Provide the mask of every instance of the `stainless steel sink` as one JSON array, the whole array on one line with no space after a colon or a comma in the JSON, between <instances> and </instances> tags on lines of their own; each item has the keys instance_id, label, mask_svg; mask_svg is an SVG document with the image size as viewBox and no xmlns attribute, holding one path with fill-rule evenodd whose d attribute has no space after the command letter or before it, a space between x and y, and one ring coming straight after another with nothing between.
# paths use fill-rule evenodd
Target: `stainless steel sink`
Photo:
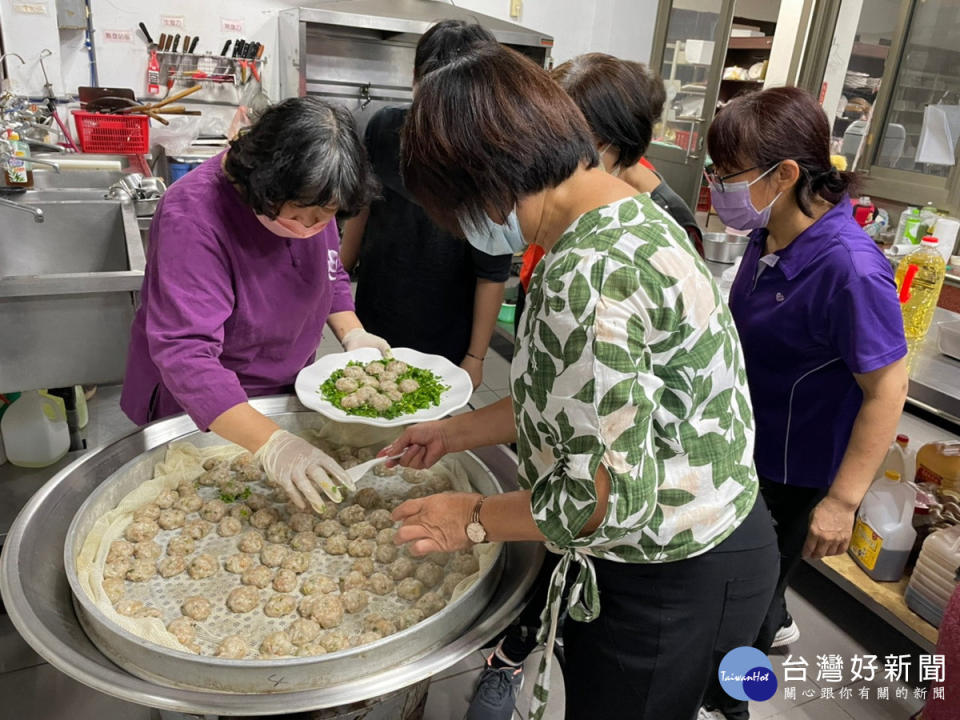
<instances>
[{"instance_id":1,"label":"stainless steel sink","mask_svg":"<svg viewBox=\"0 0 960 720\"><path fill-rule=\"evenodd\" d=\"M30 191L16 196L17 202L43 210L45 222L36 224L32 215L0 205L0 338L0 392L78 384L116 382L123 377L130 328L146 261L132 204L103 199L103 191L57 191L53 200L50 191Z\"/></svg>"}]
</instances>

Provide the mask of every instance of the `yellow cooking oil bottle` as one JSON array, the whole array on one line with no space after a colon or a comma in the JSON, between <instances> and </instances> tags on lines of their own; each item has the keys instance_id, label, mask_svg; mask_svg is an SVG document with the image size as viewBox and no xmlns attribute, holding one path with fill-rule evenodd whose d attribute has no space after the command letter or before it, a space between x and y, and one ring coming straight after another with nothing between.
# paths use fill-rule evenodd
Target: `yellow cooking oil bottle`
<instances>
[{"instance_id":1,"label":"yellow cooking oil bottle","mask_svg":"<svg viewBox=\"0 0 960 720\"><path fill-rule=\"evenodd\" d=\"M902 482L900 473L888 469L883 476L874 481L864 498L858 511L848 553L873 580L895 582L902 577L909 554L913 547L917 533L912 524L916 495L915 488Z\"/></svg>"},{"instance_id":2,"label":"yellow cooking oil bottle","mask_svg":"<svg viewBox=\"0 0 960 720\"><path fill-rule=\"evenodd\" d=\"M910 368L931 324L944 280L946 268L945 260L938 250L938 239L932 236L926 236L922 240L919 248L902 259L898 265L895 278L903 317L904 329L909 351L906 364Z\"/></svg>"}]
</instances>

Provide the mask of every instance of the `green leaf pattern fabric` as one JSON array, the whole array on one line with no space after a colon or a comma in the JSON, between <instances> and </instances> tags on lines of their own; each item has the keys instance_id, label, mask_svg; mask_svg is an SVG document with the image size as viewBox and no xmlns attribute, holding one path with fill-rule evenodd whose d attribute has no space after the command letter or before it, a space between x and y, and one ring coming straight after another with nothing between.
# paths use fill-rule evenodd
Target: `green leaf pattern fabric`
<instances>
[{"instance_id":1,"label":"green leaf pattern fabric","mask_svg":"<svg viewBox=\"0 0 960 720\"><path fill-rule=\"evenodd\" d=\"M585 213L568 230L534 270L510 373L517 431L520 484L532 492L532 513L551 550L565 554L553 578L543 618L542 639L553 641L564 576L572 564L581 567L567 606L572 615L589 621L601 611L590 556L625 562L659 563L675 561L706 552L724 540L751 510L759 487L753 463L754 428L740 345L733 320L711 275L683 231L647 194L643 194ZM611 487L605 518L594 532L578 537L597 506L594 478L601 464L610 475ZM541 717L547 696L551 651L547 646L530 717Z\"/></svg>"}]
</instances>

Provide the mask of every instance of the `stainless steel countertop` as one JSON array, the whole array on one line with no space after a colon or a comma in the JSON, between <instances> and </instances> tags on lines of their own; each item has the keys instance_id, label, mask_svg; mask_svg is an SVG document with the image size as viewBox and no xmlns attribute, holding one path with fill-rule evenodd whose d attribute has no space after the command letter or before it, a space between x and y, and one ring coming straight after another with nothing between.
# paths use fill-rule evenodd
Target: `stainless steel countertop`
<instances>
[{"instance_id":1,"label":"stainless steel countertop","mask_svg":"<svg viewBox=\"0 0 960 720\"><path fill-rule=\"evenodd\" d=\"M0 465L0 514L0 546L2 546L8 532L16 517L32 496L57 472L86 453L87 451L68 452L65 457L53 465L42 468L22 468L9 463Z\"/></svg>"},{"instance_id":2,"label":"stainless steel countertop","mask_svg":"<svg viewBox=\"0 0 960 720\"><path fill-rule=\"evenodd\" d=\"M940 322L960 320L960 314L937 307L934 318L934 322L913 364L908 392L908 401L927 411L954 423L960 424L960 361L946 356L939 352L937 343L938 332L936 326Z\"/></svg>"}]
</instances>

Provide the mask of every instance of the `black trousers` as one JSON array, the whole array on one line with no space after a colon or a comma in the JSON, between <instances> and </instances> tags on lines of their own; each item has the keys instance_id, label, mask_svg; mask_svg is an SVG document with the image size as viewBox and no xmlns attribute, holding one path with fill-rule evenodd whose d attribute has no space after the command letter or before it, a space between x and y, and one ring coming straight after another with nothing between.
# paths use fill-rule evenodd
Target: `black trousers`
<instances>
[{"instance_id":1,"label":"black trousers","mask_svg":"<svg viewBox=\"0 0 960 720\"><path fill-rule=\"evenodd\" d=\"M826 494L828 488L811 488L786 485L761 479L760 484L761 492L774 522L779 553L779 574L773 596L755 640L749 643L764 653L768 654L776 632L785 624L787 613L784 595L791 575L801 558L802 550L809 530L809 516L813 509ZM717 684L705 698L704 705L710 709L718 709L730 720L749 720L748 703L734 699L724 693Z\"/></svg>"},{"instance_id":2,"label":"black trousers","mask_svg":"<svg viewBox=\"0 0 960 720\"><path fill-rule=\"evenodd\" d=\"M595 621L586 624L568 618L564 627L565 655L566 719L693 720L711 683L715 654L753 642L774 589L777 576L777 547L769 516L759 496L754 510L735 532L716 548L702 555L672 563L634 564L594 560L600 594L601 612Z\"/></svg>"}]
</instances>

